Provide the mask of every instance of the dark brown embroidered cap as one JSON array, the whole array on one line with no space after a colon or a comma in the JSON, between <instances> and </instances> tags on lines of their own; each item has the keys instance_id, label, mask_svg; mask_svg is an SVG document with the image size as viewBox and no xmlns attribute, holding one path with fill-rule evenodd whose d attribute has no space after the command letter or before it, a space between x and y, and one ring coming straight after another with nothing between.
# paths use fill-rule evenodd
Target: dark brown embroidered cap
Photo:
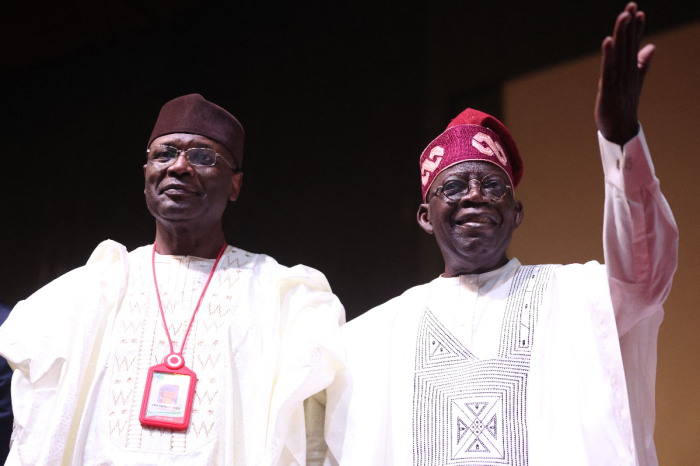
<instances>
[{"instance_id":1,"label":"dark brown embroidered cap","mask_svg":"<svg viewBox=\"0 0 700 466\"><path fill-rule=\"evenodd\" d=\"M173 99L166 103L161 110L148 143L149 148L154 139L167 134L178 133L198 134L212 139L224 145L231 153L237 169L241 168L243 155L244 131L242 126L235 117L224 109L206 100L199 94L190 94Z\"/></svg>"}]
</instances>

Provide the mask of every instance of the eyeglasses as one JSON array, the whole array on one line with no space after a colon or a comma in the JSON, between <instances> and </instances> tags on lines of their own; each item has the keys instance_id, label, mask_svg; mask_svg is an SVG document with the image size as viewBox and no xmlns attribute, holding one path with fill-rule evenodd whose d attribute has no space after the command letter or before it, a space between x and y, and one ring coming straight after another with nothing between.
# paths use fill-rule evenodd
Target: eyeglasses
<instances>
[{"instance_id":1,"label":"eyeglasses","mask_svg":"<svg viewBox=\"0 0 700 466\"><path fill-rule=\"evenodd\" d=\"M233 165L220 154L211 149L205 148L191 148L186 150L182 150L168 145L156 145L151 147L147 151L147 157L149 162L163 166L168 166L174 163L181 152L184 152L188 162L194 166L210 167L215 165L217 157L220 157L231 169L235 171Z\"/></svg>"},{"instance_id":2,"label":"eyeglasses","mask_svg":"<svg viewBox=\"0 0 700 466\"><path fill-rule=\"evenodd\" d=\"M493 175L488 175L480 180L476 179L466 181L462 179L450 179L436 189L435 195L441 197L448 202L457 202L467 195L471 187L471 182L475 182L479 184L480 192L483 198L488 199L493 203L498 201L504 198L511 186L506 184L502 179Z\"/></svg>"}]
</instances>

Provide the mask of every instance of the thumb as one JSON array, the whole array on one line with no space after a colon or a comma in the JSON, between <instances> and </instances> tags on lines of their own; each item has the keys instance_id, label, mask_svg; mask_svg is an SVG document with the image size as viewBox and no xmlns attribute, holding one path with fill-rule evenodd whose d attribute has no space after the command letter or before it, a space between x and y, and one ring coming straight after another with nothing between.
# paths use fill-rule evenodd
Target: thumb
<instances>
[{"instance_id":1,"label":"thumb","mask_svg":"<svg viewBox=\"0 0 700 466\"><path fill-rule=\"evenodd\" d=\"M638 64L638 68L643 78L645 76L650 66L651 61L656 49L655 45L651 44L648 44L640 50L637 58Z\"/></svg>"}]
</instances>

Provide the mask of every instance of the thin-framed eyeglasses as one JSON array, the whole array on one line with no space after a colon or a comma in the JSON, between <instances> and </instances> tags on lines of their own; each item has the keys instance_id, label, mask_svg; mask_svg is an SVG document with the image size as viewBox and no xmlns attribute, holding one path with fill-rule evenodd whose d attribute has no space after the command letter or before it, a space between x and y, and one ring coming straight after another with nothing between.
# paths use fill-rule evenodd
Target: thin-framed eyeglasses
<instances>
[{"instance_id":1,"label":"thin-framed eyeglasses","mask_svg":"<svg viewBox=\"0 0 700 466\"><path fill-rule=\"evenodd\" d=\"M167 145L155 145L147 149L147 158L149 162L163 167L173 164L180 154L184 152L187 160L191 165L195 166L210 167L215 165L217 157L220 157L231 169L235 171L234 167L225 157L213 150L208 148L191 148L184 150L179 149L175 147Z\"/></svg>"},{"instance_id":2,"label":"thin-framed eyeglasses","mask_svg":"<svg viewBox=\"0 0 700 466\"><path fill-rule=\"evenodd\" d=\"M487 175L480 180L478 179L467 180L461 179L449 179L436 189L435 195L440 197L447 202L458 202L467 195L471 188L471 182L479 183L479 189L481 194L484 199L488 199L493 203L500 201L505 197L509 190L512 190L511 186L505 183L501 178L494 175Z\"/></svg>"}]
</instances>

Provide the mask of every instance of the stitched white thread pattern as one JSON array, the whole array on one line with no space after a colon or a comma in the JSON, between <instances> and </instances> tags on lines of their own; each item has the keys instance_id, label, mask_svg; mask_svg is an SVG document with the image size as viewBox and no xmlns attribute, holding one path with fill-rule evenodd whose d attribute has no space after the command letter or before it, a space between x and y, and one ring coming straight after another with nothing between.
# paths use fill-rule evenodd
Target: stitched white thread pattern
<instances>
[{"instance_id":1,"label":"stitched white thread pattern","mask_svg":"<svg viewBox=\"0 0 700 466\"><path fill-rule=\"evenodd\" d=\"M186 454L217 438L224 376L226 341L228 331L242 287L249 275L249 269L243 268L255 258L243 250L229 249L222 258L195 319L183 352L185 364L198 375L189 428L183 432L142 426L138 420L148 371L151 366L162 363L169 352L169 347L160 316L153 286L149 253L133 261L126 297L114 325L110 358L110 379L106 384L111 391L103 407L106 433L116 445L128 451L143 451L168 454ZM191 314L214 262L189 258L161 258L156 264L164 311L175 350L179 351Z\"/></svg>"},{"instance_id":2,"label":"stitched white thread pattern","mask_svg":"<svg viewBox=\"0 0 700 466\"><path fill-rule=\"evenodd\" d=\"M527 379L529 370L531 349L534 338L532 330L537 320L538 309L555 267L547 266L521 266L513 277L501 332L501 339L498 358L482 360L476 358L426 307L419 327L417 344L414 383L413 428L414 466L467 465L484 466L499 465L528 466L526 411Z\"/></svg>"}]
</instances>

